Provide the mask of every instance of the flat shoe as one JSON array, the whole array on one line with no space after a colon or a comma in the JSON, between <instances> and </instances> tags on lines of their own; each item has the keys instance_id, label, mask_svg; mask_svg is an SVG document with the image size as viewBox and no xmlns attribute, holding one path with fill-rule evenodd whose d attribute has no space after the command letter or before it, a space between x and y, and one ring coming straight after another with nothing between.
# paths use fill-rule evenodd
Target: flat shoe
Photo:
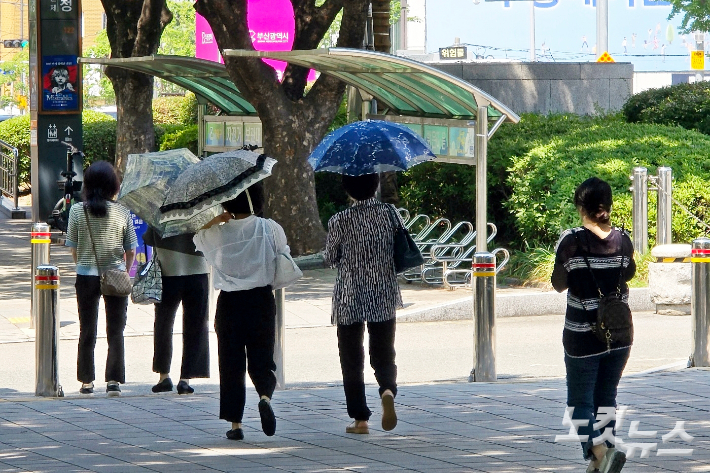
<instances>
[{"instance_id":1,"label":"flat shoe","mask_svg":"<svg viewBox=\"0 0 710 473\"><path fill-rule=\"evenodd\" d=\"M394 405L394 396L386 392L381 398L382 407L383 411L382 418L382 426L383 430L387 431L391 431L396 427L397 423L397 418Z\"/></svg>"},{"instance_id":2,"label":"flat shoe","mask_svg":"<svg viewBox=\"0 0 710 473\"><path fill-rule=\"evenodd\" d=\"M80 394L93 394L94 392L94 387L92 382L91 385L87 386L82 386L80 389Z\"/></svg>"},{"instance_id":3,"label":"flat shoe","mask_svg":"<svg viewBox=\"0 0 710 473\"><path fill-rule=\"evenodd\" d=\"M193 388L184 381L179 381L178 385L177 386L177 392L179 395L188 394L193 394L194 392L194 388Z\"/></svg>"},{"instance_id":4,"label":"flat shoe","mask_svg":"<svg viewBox=\"0 0 710 473\"><path fill-rule=\"evenodd\" d=\"M364 426L358 425L358 421L354 421L349 425L345 428L346 433L357 434L369 434L369 427L366 423Z\"/></svg>"},{"instance_id":5,"label":"flat shoe","mask_svg":"<svg viewBox=\"0 0 710 473\"><path fill-rule=\"evenodd\" d=\"M167 378L152 387L152 393L168 392L173 390L173 384L170 378Z\"/></svg>"},{"instance_id":6,"label":"flat shoe","mask_svg":"<svg viewBox=\"0 0 710 473\"><path fill-rule=\"evenodd\" d=\"M276 425L276 421L275 416L271 407L270 402L265 399L261 399L259 402L258 407L260 415L262 428L263 432L268 436L273 436L275 433Z\"/></svg>"},{"instance_id":7,"label":"flat shoe","mask_svg":"<svg viewBox=\"0 0 710 473\"><path fill-rule=\"evenodd\" d=\"M115 397L120 396L121 391L120 387L118 383L109 383L111 384L107 384L106 390L107 394L107 396L111 397Z\"/></svg>"},{"instance_id":8,"label":"flat shoe","mask_svg":"<svg viewBox=\"0 0 710 473\"><path fill-rule=\"evenodd\" d=\"M231 440L243 440L244 437L242 429L232 429L226 432L226 437Z\"/></svg>"}]
</instances>

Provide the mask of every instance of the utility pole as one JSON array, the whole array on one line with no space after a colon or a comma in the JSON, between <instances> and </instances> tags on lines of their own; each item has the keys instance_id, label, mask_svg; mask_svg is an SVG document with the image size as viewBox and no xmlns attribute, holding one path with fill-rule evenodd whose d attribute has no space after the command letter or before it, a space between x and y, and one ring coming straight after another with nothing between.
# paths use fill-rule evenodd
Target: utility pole
<instances>
[{"instance_id":1,"label":"utility pole","mask_svg":"<svg viewBox=\"0 0 710 473\"><path fill-rule=\"evenodd\" d=\"M597 45L596 54L599 58L604 52L608 52L608 0L596 0L596 41Z\"/></svg>"}]
</instances>

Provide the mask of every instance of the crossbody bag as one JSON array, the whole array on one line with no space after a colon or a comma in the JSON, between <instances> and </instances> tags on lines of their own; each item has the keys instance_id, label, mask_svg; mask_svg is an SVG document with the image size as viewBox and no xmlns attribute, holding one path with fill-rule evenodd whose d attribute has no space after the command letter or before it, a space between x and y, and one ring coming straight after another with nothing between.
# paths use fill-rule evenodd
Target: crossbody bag
<instances>
[{"instance_id":1,"label":"crossbody bag","mask_svg":"<svg viewBox=\"0 0 710 473\"><path fill-rule=\"evenodd\" d=\"M100 274L100 290L102 295L111 296L125 297L131 294L132 286L129 274L126 270L116 269L109 269L105 271L101 269L92 234L88 211L85 205L83 207L87 223L87 227L93 251Z\"/></svg>"}]
</instances>

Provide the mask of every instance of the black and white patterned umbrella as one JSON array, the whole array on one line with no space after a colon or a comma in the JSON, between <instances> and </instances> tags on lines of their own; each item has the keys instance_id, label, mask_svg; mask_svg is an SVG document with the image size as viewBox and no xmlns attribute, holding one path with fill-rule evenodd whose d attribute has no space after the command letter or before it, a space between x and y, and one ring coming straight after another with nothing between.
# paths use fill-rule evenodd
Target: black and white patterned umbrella
<instances>
[{"instance_id":1,"label":"black and white patterned umbrella","mask_svg":"<svg viewBox=\"0 0 710 473\"><path fill-rule=\"evenodd\" d=\"M277 160L246 150L236 150L208 156L200 162L187 167L172 183L163 204L160 208L161 213L160 222L165 224L172 223L171 228L176 228L180 226L179 222L184 222L185 226L192 228L199 228L214 217L214 208L224 202L231 200L253 184L271 175L271 170Z\"/></svg>"}]
</instances>

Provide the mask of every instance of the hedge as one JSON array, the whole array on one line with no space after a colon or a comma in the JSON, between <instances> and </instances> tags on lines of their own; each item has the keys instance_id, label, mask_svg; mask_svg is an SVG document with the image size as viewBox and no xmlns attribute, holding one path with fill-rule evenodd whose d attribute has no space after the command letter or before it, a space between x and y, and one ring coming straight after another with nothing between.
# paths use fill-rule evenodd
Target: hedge
<instances>
[{"instance_id":1,"label":"hedge","mask_svg":"<svg viewBox=\"0 0 710 473\"><path fill-rule=\"evenodd\" d=\"M654 89L650 89L634 95L623 105L622 112L629 123L647 123L675 125L688 129L710 134L710 82L698 82L691 84L685 83Z\"/></svg>"},{"instance_id":2,"label":"hedge","mask_svg":"<svg viewBox=\"0 0 710 473\"><path fill-rule=\"evenodd\" d=\"M710 219L710 188L706 184L710 179L710 137L677 127L626 123L622 116L582 117L571 115L523 115L520 123L503 125L490 141L488 148L488 216L499 228L496 244L523 251L533 248L553 246L563 228L579 225L579 218L572 203L573 190L585 178L596 175L610 182L614 191L613 223L631 228L631 199L629 177L634 166L645 166L653 176L658 166L671 166L674 177L674 198L689 208L692 214L704 220ZM434 163L424 163L402 174L400 180L401 204L412 212L422 212L434 217L442 216L454 221L475 221L475 166ZM703 229L675 203L673 209L673 241L688 242L703 233ZM655 194L649 191L649 240L655 240Z\"/></svg>"},{"instance_id":3,"label":"hedge","mask_svg":"<svg viewBox=\"0 0 710 473\"><path fill-rule=\"evenodd\" d=\"M114 163L116 148L116 120L106 114L90 110L84 110L82 114L83 136L83 150L85 154L85 167L97 160L106 160ZM0 139L19 149L19 185L21 193L29 192L30 186L30 135L29 131L30 123L29 115L26 114L0 122ZM187 126L180 124L163 124L155 126L157 149L171 149L177 147L187 147L196 153L197 141L197 125Z\"/></svg>"},{"instance_id":4,"label":"hedge","mask_svg":"<svg viewBox=\"0 0 710 473\"><path fill-rule=\"evenodd\" d=\"M153 116L154 124L169 124L196 125L198 117L196 96L189 91L185 96L177 96L161 97L153 99Z\"/></svg>"}]
</instances>

